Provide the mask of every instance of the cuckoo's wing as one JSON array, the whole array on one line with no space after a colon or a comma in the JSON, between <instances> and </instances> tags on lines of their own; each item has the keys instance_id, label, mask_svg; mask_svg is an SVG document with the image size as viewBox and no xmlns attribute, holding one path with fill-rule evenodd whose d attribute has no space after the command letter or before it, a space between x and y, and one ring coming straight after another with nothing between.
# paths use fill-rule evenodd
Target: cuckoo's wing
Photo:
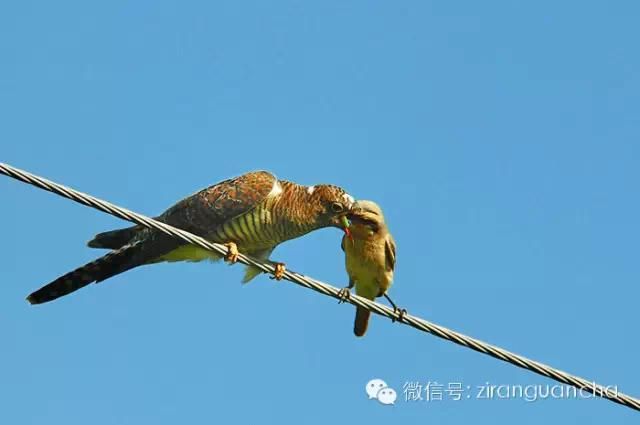
<instances>
[{"instance_id":1,"label":"cuckoo's wing","mask_svg":"<svg viewBox=\"0 0 640 425\"><path fill-rule=\"evenodd\" d=\"M225 221L250 210L265 199L277 185L277 178L272 174L265 171L255 171L235 178L229 179L203 189L180 201L155 219L193 233L203 236ZM155 233L141 226L133 226L122 229L118 229L97 234L88 244L92 248L100 248L117 249L135 240L145 239Z\"/></svg>"},{"instance_id":2,"label":"cuckoo's wing","mask_svg":"<svg viewBox=\"0 0 640 425\"><path fill-rule=\"evenodd\" d=\"M281 188L275 176L267 171L257 171L248 173L238 177L224 181L204 189L180 201L158 217L159 220L169 224L203 236L215 230L216 227L235 217L248 212L263 201L271 194L277 194Z\"/></svg>"}]
</instances>

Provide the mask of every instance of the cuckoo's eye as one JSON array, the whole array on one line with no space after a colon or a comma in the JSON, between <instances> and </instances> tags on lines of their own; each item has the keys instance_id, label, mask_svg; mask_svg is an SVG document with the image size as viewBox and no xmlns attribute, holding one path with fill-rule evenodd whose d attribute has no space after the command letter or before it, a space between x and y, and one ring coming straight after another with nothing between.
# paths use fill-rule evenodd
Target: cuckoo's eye
<instances>
[{"instance_id":1,"label":"cuckoo's eye","mask_svg":"<svg viewBox=\"0 0 640 425\"><path fill-rule=\"evenodd\" d=\"M331 205L331 210L335 213L339 213L344 211L344 207L341 203L337 202L333 202Z\"/></svg>"}]
</instances>

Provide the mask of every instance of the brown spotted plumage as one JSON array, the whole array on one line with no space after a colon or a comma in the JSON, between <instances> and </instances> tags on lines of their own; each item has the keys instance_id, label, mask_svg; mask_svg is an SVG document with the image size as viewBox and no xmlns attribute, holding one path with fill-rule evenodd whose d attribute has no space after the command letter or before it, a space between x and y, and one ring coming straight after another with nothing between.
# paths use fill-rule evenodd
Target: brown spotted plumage
<instances>
[{"instance_id":1,"label":"brown spotted plumage","mask_svg":"<svg viewBox=\"0 0 640 425\"><path fill-rule=\"evenodd\" d=\"M155 219L195 234L213 242L227 244L230 250L229 259L233 259L234 249L266 261L278 244L323 227L342 227L343 217L349 212L354 199L339 187L330 185L304 186L278 179L271 173L264 171L255 171L208 187L180 201ZM27 299L33 304L48 302L95 282L99 282L138 266L166 261L200 261L206 259L215 260L221 258L218 254L195 246L157 231L139 225L98 234L87 244L91 247L112 249L113 251L57 279L31 294ZM259 269L249 267L242 282L247 282L260 273Z\"/></svg>"}]
</instances>

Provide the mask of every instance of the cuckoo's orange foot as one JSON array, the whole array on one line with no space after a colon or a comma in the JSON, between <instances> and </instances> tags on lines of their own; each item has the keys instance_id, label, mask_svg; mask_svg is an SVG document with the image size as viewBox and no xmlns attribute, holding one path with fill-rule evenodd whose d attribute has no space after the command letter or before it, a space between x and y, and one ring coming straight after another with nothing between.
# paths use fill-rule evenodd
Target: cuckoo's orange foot
<instances>
[{"instance_id":1,"label":"cuckoo's orange foot","mask_svg":"<svg viewBox=\"0 0 640 425\"><path fill-rule=\"evenodd\" d=\"M284 276L285 270L286 272L286 267L284 263L276 263L274 264L274 268L273 277L272 275L271 279L279 280L282 280Z\"/></svg>"},{"instance_id":2,"label":"cuckoo's orange foot","mask_svg":"<svg viewBox=\"0 0 640 425\"><path fill-rule=\"evenodd\" d=\"M227 253L224 258L224 260L232 264L236 263L238 259L238 256L239 252L237 246L234 242L228 242L230 243L225 243L224 246L227 247Z\"/></svg>"}]
</instances>

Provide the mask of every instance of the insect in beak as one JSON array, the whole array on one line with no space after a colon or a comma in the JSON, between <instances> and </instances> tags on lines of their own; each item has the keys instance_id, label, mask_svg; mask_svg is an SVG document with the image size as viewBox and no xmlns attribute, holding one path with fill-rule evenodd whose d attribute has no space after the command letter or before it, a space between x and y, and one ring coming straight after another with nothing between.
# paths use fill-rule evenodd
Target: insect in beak
<instances>
[{"instance_id":1,"label":"insect in beak","mask_svg":"<svg viewBox=\"0 0 640 425\"><path fill-rule=\"evenodd\" d=\"M342 219L343 229L348 238L350 239L353 244L353 236L350 230L350 226L351 224L349 220L346 216L343 216Z\"/></svg>"}]
</instances>

